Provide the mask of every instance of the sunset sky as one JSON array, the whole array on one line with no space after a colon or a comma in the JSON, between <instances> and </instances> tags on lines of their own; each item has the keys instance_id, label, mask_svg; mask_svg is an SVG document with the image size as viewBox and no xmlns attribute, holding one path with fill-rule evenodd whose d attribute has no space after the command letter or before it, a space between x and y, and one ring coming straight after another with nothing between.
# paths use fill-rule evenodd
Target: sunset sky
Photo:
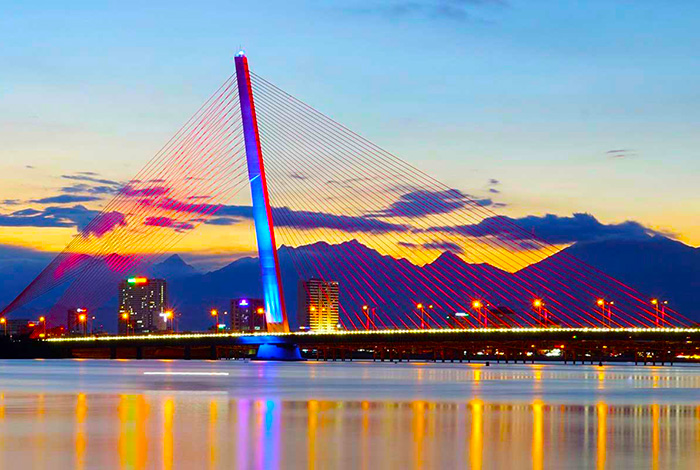
<instances>
[{"instance_id":1,"label":"sunset sky","mask_svg":"<svg viewBox=\"0 0 700 470\"><path fill-rule=\"evenodd\" d=\"M310 2L126 2L108 3L76 1L67 6L48 1L9 2L0 18L0 244L59 252L77 232L76 225L111 197L109 189L129 180L233 71L232 57L241 45L248 54L252 71L445 183L465 193L499 202L498 213L514 217L589 213L606 226L630 220L695 246L700 245L700 200L697 195L700 106L697 23L700 18L700 3L682 0L678 2L604 0L554 2L509 0L364 1ZM255 250L249 220L237 225L205 225L174 248L206 267ZM19 220L28 209L44 216L48 210L69 214L57 224L52 216L27 224ZM231 203L246 204L246 192Z\"/></svg>"}]
</instances>

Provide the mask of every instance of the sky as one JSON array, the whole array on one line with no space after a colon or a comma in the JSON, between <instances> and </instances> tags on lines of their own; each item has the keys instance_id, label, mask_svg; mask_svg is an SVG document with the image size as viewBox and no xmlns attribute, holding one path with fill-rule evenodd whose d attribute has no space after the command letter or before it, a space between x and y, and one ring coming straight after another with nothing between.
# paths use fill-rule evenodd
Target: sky
<instances>
[{"instance_id":1,"label":"sky","mask_svg":"<svg viewBox=\"0 0 700 470\"><path fill-rule=\"evenodd\" d=\"M656 0L522 1L518 0L348 1L300 2L291 0L260 2L206 1L93 2L11 1L2 7L0 30L0 245L58 252L75 236L78 227L110 197L109 188L129 180L233 71L232 55L243 46L254 72L455 189L475 197L489 197L499 204L497 212L526 222L568 220L581 213L590 214L603 227L618 227L628 221L695 246L700 245L700 200L697 195L700 101L697 23L700 18L700 3L682 0L670 4ZM209 225L184 238L175 249L206 265L255 251L249 223L237 227ZM48 210L67 214L60 224L45 222L23 225L16 220L28 210L44 215ZM68 186L87 183L82 201L65 198Z\"/></svg>"}]
</instances>

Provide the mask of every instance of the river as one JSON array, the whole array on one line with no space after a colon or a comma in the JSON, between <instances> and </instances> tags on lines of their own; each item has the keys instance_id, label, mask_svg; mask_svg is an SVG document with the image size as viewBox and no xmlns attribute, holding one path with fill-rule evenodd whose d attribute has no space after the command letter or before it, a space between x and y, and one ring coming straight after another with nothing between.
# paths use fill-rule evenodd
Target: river
<instances>
[{"instance_id":1,"label":"river","mask_svg":"<svg viewBox=\"0 0 700 470\"><path fill-rule=\"evenodd\" d=\"M42 469L414 469L700 469L700 367L691 365L664 367L491 364L334 362L281 363L230 361L46 360L0 360L0 469Z\"/></svg>"}]
</instances>

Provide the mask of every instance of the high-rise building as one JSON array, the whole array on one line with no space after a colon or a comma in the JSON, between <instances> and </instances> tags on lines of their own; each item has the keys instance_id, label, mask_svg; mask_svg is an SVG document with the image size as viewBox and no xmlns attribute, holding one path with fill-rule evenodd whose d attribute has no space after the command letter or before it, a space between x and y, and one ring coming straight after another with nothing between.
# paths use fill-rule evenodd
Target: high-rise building
<instances>
[{"instance_id":1,"label":"high-rise building","mask_svg":"<svg viewBox=\"0 0 700 470\"><path fill-rule=\"evenodd\" d=\"M28 319L7 319L5 326L7 334L11 336L15 335L19 335L21 336L30 334L36 325L35 323ZM0 330L0 334L3 334L5 330Z\"/></svg>"},{"instance_id":2,"label":"high-rise building","mask_svg":"<svg viewBox=\"0 0 700 470\"><path fill-rule=\"evenodd\" d=\"M300 326L304 326L313 331L328 331L338 329L339 315L339 284L335 281L328 281L316 278L312 278L306 281L300 281L298 285L298 312Z\"/></svg>"},{"instance_id":3,"label":"high-rise building","mask_svg":"<svg viewBox=\"0 0 700 470\"><path fill-rule=\"evenodd\" d=\"M118 321L120 334L153 332L166 330L168 326L168 320L166 316L167 296L166 283L165 279L150 279L143 277L131 277L121 282L119 286L119 314Z\"/></svg>"},{"instance_id":4,"label":"high-rise building","mask_svg":"<svg viewBox=\"0 0 700 470\"><path fill-rule=\"evenodd\" d=\"M267 331L266 318L264 308L264 302L262 299L240 298L231 300L231 330L235 332L244 332Z\"/></svg>"}]
</instances>

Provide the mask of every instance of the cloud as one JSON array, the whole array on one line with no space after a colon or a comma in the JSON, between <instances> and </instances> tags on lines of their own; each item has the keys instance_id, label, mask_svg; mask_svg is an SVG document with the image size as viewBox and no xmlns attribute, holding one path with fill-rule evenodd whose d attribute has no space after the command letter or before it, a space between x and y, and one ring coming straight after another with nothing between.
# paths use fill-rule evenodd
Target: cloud
<instances>
[{"instance_id":1,"label":"cloud","mask_svg":"<svg viewBox=\"0 0 700 470\"><path fill-rule=\"evenodd\" d=\"M49 206L41 210L30 208L24 209L7 214L0 214L0 226L22 227L85 227L93 217L97 215L98 211L90 210L81 205L76 205L72 207Z\"/></svg>"},{"instance_id":2,"label":"cloud","mask_svg":"<svg viewBox=\"0 0 700 470\"><path fill-rule=\"evenodd\" d=\"M500 181L496 179L492 178L490 178L488 184L491 185L499 185L500 183Z\"/></svg>"},{"instance_id":3,"label":"cloud","mask_svg":"<svg viewBox=\"0 0 700 470\"><path fill-rule=\"evenodd\" d=\"M409 242L401 241L396 244L402 247L412 249L422 249L433 250L448 251L461 254L465 250L459 245L448 241L434 240L436 241L427 242L420 244Z\"/></svg>"},{"instance_id":4,"label":"cloud","mask_svg":"<svg viewBox=\"0 0 700 470\"><path fill-rule=\"evenodd\" d=\"M63 193L72 194L94 194L105 195L114 194L118 192L118 187L114 186L104 185L94 185L83 183L78 183L73 185L60 188L59 192Z\"/></svg>"},{"instance_id":5,"label":"cloud","mask_svg":"<svg viewBox=\"0 0 700 470\"><path fill-rule=\"evenodd\" d=\"M377 233L404 232L410 230L409 226L401 224L396 224L360 216L348 216L324 213L305 211L295 211L283 206L283 208L272 208L273 218L276 224L286 226L292 226L297 228L308 229L324 228L328 229L339 230L350 233L360 232L369 233Z\"/></svg>"},{"instance_id":6,"label":"cloud","mask_svg":"<svg viewBox=\"0 0 700 470\"><path fill-rule=\"evenodd\" d=\"M412 228L408 225L391 223L364 216L349 216L318 212L293 210L287 207L272 207L272 214L275 225L293 227L303 229L326 229L339 230L350 233L360 232L365 233L407 232ZM244 219L253 219L252 206L223 206L216 212L216 216L205 223L212 225L233 225Z\"/></svg>"},{"instance_id":7,"label":"cloud","mask_svg":"<svg viewBox=\"0 0 700 470\"><path fill-rule=\"evenodd\" d=\"M206 221L206 224L213 225L223 226L227 226L234 225L241 222L244 219L232 217L216 217Z\"/></svg>"},{"instance_id":8,"label":"cloud","mask_svg":"<svg viewBox=\"0 0 700 470\"><path fill-rule=\"evenodd\" d=\"M417 19L428 19L449 20L457 22L463 22L478 19L473 15L477 7L492 6L507 6L506 0L416 0L384 1L370 0L361 7L345 10L352 14L369 15L376 16L392 20Z\"/></svg>"},{"instance_id":9,"label":"cloud","mask_svg":"<svg viewBox=\"0 0 700 470\"><path fill-rule=\"evenodd\" d=\"M176 231L180 232L195 229L194 225L188 222L183 222L177 221L169 217L149 217L145 219L144 225L149 226L154 226L174 229Z\"/></svg>"},{"instance_id":10,"label":"cloud","mask_svg":"<svg viewBox=\"0 0 700 470\"><path fill-rule=\"evenodd\" d=\"M208 214L212 214L226 207L219 204L195 203L191 203L180 201L167 197L157 202L157 207L167 210L180 213ZM148 200L144 200L143 203L148 204Z\"/></svg>"},{"instance_id":11,"label":"cloud","mask_svg":"<svg viewBox=\"0 0 700 470\"><path fill-rule=\"evenodd\" d=\"M466 207L474 203L486 207L495 205L494 201L489 198L475 199L470 196L456 189L451 189L440 191L434 191L422 189L416 189L408 192L400 196L398 200L385 209L372 213L367 215L371 217L398 217L419 218L431 215L447 214Z\"/></svg>"},{"instance_id":12,"label":"cloud","mask_svg":"<svg viewBox=\"0 0 700 470\"><path fill-rule=\"evenodd\" d=\"M543 216L528 216L520 218L513 218L502 216L488 217L477 224L453 226L433 227L429 231L458 234L470 237L496 237L503 240L519 242L540 239L553 244L565 244L615 238L630 239L644 239L654 235L668 235L650 229L635 221L628 221L616 224L604 224L598 221L593 215L582 213L576 213L569 217L550 214Z\"/></svg>"},{"instance_id":13,"label":"cloud","mask_svg":"<svg viewBox=\"0 0 700 470\"><path fill-rule=\"evenodd\" d=\"M107 179L97 178L95 173L91 172L80 172L75 174L69 175L61 175L61 178L71 180L80 181L84 181L101 184L113 186L122 186L119 182Z\"/></svg>"},{"instance_id":14,"label":"cloud","mask_svg":"<svg viewBox=\"0 0 700 470\"><path fill-rule=\"evenodd\" d=\"M308 179L308 177L307 176L295 171L289 174L289 177L293 179L304 180Z\"/></svg>"},{"instance_id":15,"label":"cloud","mask_svg":"<svg viewBox=\"0 0 700 470\"><path fill-rule=\"evenodd\" d=\"M25 168L28 169L34 169L36 168L32 165L25 165Z\"/></svg>"},{"instance_id":16,"label":"cloud","mask_svg":"<svg viewBox=\"0 0 700 470\"><path fill-rule=\"evenodd\" d=\"M127 225L124 214L116 211L96 215L85 227L82 231L82 236L86 238L93 235L99 238L117 227Z\"/></svg>"},{"instance_id":17,"label":"cloud","mask_svg":"<svg viewBox=\"0 0 700 470\"><path fill-rule=\"evenodd\" d=\"M140 197L153 198L161 196L168 193L171 189L161 186L153 186L141 188L135 188L130 185L125 185L119 194L129 197Z\"/></svg>"},{"instance_id":18,"label":"cloud","mask_svg":"<svg viewBox=\"0 0 700 470\"><path fill-rule=\"evenodd\" d=\"M16 205L20 204L20 201L17 199L5 199L0 202L0 204L5 205Z\"/></svg>"},{"instance_id":19,"label":"cloud","mask_svg":"<svg viewBox=\"0 0 700 470\"><path fill-rule=\"evenodd\" d=\"M40 199L30 200L29 203L48 204L61 204L74 203L95 201L101 198L94 196L76 195L64 194L63 195L53 196Z\"/></svg>"},{"instance_id":20,"label":"cloud","mask_svg":"<svg viewBox=\"0 0 700 470\"><path fill-rule=\"evenodd\" d=\"M455 243L444 241L434 241L432 242L425 243L421 246L426 249L431 249L435 250L448 251L455 253L463 253L464 249L459 245Z\"/></svg>"},{"instance_id":21,"label":"cloud","mask_svg":"<svg viewBox=\"0 0 700 470\"><path fill-rule=\"evenodd\" d=\"M606 152L609 157L613 159L620 159L634 157L637 155L633 149L614 149Z\"/></svg>"}]
</instances>

